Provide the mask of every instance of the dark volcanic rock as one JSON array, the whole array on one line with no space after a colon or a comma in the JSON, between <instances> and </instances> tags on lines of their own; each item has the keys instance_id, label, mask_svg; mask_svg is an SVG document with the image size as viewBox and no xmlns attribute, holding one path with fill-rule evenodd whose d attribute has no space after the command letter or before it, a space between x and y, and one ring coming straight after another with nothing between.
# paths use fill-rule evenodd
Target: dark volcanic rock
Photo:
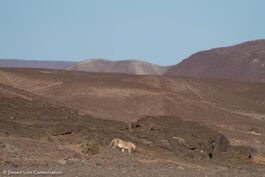
<instances>
[{"instance_id":1,"label":"dark volcanic rock","mask_svg":"<svg viewBox=\"0 0 265 177\"><path fill-rule=\"evenodd\" d=\"M231 146L229 142L225 136L207 127L196 122L188 121L184 121L180 118L165 116L155 117L147 116L132 124L133 135L138 139L146 139L151 142L153 142L149 144L163 148L175 154L179 157L188 160L204 160L209 161L213 160L219 162L224 163L237 161L239 158L241 162L245 162L249 161L249 156L252 152L247 148L239 147L235 147Z\"/></svg>"},{"instance_id":2,"label":"dark volcanic rock","mask_svg":"<svg viewBox=\"0 0 265 177\"><path fill-rule=\"evenodd\" d=\"M225 152L227 151L229 146L229 142L225 136L224 135L220 135L220 137L219 135L215 141L214 148L215 151Z\"/></svg>"}]
</instances>

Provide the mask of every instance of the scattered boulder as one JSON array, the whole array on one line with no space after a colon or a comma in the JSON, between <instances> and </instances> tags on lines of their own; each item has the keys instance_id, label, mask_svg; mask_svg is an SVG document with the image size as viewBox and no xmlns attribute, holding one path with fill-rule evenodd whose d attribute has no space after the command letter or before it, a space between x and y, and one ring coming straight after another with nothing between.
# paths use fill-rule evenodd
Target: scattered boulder
<instances>
[{"instance_id":1,"label":"scattered boulder","mask_svg":"<svg viewBox=\"0 0 265 177\"><path fill-rule=\"evenodd\" d=\"M228 149L230 145L228 140L224 135L220 134L216 139L214 143L214 151L217 152L226 152Z\"/></svg>"},{"instance_id":2,"label":"scattered boulder","mask_svg":"<svg viewBox=\"0 0 265 177\"><path fill-rule=\"evenodd\" d=\"M68 135L72 133L73 131L72 129L66 126L60 125L62 126L55 126L51 128L50 127L49 134L51 134L52 136L67 135Z\"/></svg>"},{"instance_id":3,"label":"scattered boulder","mask_svg":"<svg viewBox=\"0 0 265 177\"><path fill-rule=\"evenodd\" d=\"M136 140L141 139L147 139L152 142L152 146L156 146L175 154L178 157L183 158L189 160L217 161L221 162L237 160L244 161L249 161L249 156L251 156L251 151L245 148L241 147L235 147L231 146L228 140L224 135L205 126L197 122L185 121L177 117L165 116L154 117L152 116L146 116L131 125L132 133Z\"/></svg>"}]
</instances>

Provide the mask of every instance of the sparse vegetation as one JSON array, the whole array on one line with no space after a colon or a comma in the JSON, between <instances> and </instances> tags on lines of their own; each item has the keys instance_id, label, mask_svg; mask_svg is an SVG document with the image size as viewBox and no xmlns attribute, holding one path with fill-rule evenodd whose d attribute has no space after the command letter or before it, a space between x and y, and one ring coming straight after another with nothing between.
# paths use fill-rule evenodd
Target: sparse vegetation
<instances>
[{"instance_id":1,"label":"sparse vegetation","mask_svg":"<svg viewBox=\"0 0 265 177\"><path fill-rule=\"evenodd\" d=\"M101 146L98 142L94 140L89 140L91 141L86 141L81 144L82 153L89 155L94 155L99 154L101 147Z\"/></svg>"}]
</instances>

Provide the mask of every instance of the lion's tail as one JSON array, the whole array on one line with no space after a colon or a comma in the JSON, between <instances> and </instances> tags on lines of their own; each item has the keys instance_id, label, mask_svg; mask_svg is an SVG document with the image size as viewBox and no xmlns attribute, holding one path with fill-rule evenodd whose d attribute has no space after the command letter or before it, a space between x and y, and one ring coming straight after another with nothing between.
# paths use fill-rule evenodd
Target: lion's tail
<instances>
[{"instance_id":1,"label":"lion's tail","mask_svg":"<svg viewBox=\"0 0 265 177\"><path fill-rule=\"evenodd\" d=\"M110 144L109 147L113 146L114 145L114 141L116 140L113 139Z\"/></svg>"}]
</instances>

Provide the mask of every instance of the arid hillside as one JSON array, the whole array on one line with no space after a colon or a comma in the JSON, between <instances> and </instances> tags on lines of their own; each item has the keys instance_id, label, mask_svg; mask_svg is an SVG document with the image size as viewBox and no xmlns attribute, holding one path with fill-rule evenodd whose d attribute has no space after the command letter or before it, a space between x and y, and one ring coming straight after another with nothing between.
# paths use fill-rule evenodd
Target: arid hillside
<instances>
[{"instance_id":1,"label":"arid hillside","mask_svg":"<svg viewBox=\"0 0 265 177\"><path fill-rule=\"evenodd\" d=\"M161 75L165 73L168 68L169 67L164 67L149 63L144 61L136 60L130 60L114 61L102 59L95 59L91 60L86 60L69 66L64 69L70 70L81 71L95 72L100 73L124 73L128 74L145 75Z\"/></svg>"},{"instance_id":2,"label":"arid hillside","mask_svg":"<svg viewBox=\"0 0 265 177\"><path fill-rule=\"evenodd\" d=\"M105 119L119 120L125 122L133 122L146 115L157 116L163 115L176 116L186 120L192 120L203 123L214 129L219 131L225 135L233 145L251 145L260 151L265 152L264 146L265 134L265 84L259 83L251 83L206 79L197 79L177 77L151 76L141 76L121 74L105 74L81 72L35 69L0 69L0 83L15 88L20 89L32 94L39 96L48 101L77 110L79 114L84 115L88 114L97 117Z\"/></svg>"},{"instance_id":3,"label":"arid hillside","mask_svg":"<svg viewBox=\"0 0 265 177\"><path fill-rule=\"evenodd\" d=\"M224 135L209 127L204 124L192 121L186 121L177 117L169 116L146 116L131 124L112 120L105 120L92 117L88 115L80 116L75 109L71 109L28 92L6 85L0 84L0 176L37 176L31 173L51 172L66 177L91 175L96 177L105 176L117 177L130 176L157 176L157 174L163 174L163 176L200 177L227 177L231 176L246 177L251 176L258 177L265 173L265 164L264 157L248 146L242 147L232 146ZM123 152L118 148L114 149L109 146L112 139L118 137L128 141L133 142L136 146L136 150L130 155L127 151ZM48 176L55 176L51 174Z\"/></svg>"},{"instance_id":4,"label":"arid hillside","mask_svg":"<svg viewBox=\"0 0 265 177\"><path fill-rule=\"evenodd\" d=\"M255 41L246 42L241 44L228 47L220 48L213 49L196 53L192 55L178 64L170 68L164 75L177 76L186 76L208 78L218 78L232 80L248 81L259 82L265 82L265 40L257 40Z\"/></svg>"}]
</instances>

